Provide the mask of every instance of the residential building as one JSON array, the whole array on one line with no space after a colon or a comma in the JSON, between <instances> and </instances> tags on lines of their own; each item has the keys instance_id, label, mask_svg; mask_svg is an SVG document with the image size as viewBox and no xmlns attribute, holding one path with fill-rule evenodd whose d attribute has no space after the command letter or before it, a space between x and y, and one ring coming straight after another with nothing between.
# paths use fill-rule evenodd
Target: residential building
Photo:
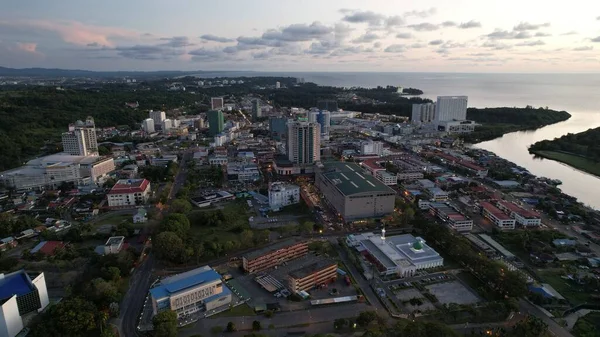
<instances>
[{"instance_id":1,"label":"residential building","mask_svg":"<svg viewBox=\"0 0 600 337\"><path fill-rule=\"evenodd\" d=\"M426 103L422 104L412 104L412 113L411 122L414 124L426 123L430 123L434 121L435 117L435 103Z\"/></svg>"},{"instance_id":2,"label":"residential building","mask_svg":"<svg viewBox=\"0 0 600 337\"><path fill-rule=\"evenodd\" d=\"M69 131L62 134L63 152L76 156L98 156L98 147L94 119L88 116L85 122L79 120L74 123L69 125Z\"/></svg>"},{"instance_id":3,"label":"residential building","mask_svg":"<svg viewBox=\"0 0 600 337\"><path fill-rule=\"evenodd\" d=\"M536 227L541 225L541 218L539 214L525 209L513 203L503 200L499 200L496 205L499 209L509 214L511 218L515 219L515 222L522 226L527 227Z\"/></svg>"},{"instance_id":4,"label":"residential building","mask_svg":"<svg viewBox=\"0 0 600 337\"><path fill-rule=\"evenodd\" d=\"M434 154L440 158L441 158L443 162L450 166L456 166L468 172L481 178L487 177L488 170L468 160L461 159L451 155L441 152Z\"/></svg>"},{"instance_id":5,"label":"residential building","mask_svg":"<svg viewBox=\"0 0 600 337\"><path fill-rule=\"evenodd\" d=\"M369 155L373 154L379 156L381 156L383 152L383 143L379 141L367 140L369 141L361 142L361 154L364 155Z\"/></svg>"},{"instance_id":6,"label":"residential building","mask_svg":"<svg viewBox=\"0 0 600 337\"><path fill-rule=\"evenodd\" d=\"M34 248L30 250L30 253L33 254L40 253L47 256L52 256L56 254L56 252L62 249L67 245L61 241L43 241L39 243L34 247Z\"/></svg>"},{"instance_id":7,"label":"residential building","mask_svg":"<svg viewBox=\"0 0 600 337\"><path fill-rule=\"evenodd\" d=\"M387 237L385 237L385 228L380 235L372 233L352 234L347 237L346 241L348 245L355 248L371 262L376 266L378 272L382 275L396 275L400 277L413 277L417 271L427 269L443 266L443 258L434 250L426 244L424 239L407 234Z\"/></svg>"},{"instance_id":8,"label":"residential building","mask_svg":"<svg viewBox=\"0 0 600 337\"><path fill-rule=\"evenodd\" d=\"M150 295L152 303L153 315L157 315L160 311L170 310L175 311L178 318L199 312L210 311L221 308L227 308L230 304L232 300L232 293L223 282L220 275L213 269L207 265L187 272L161 279L157 286L150 289Z\"/></svg>"},{"instance_id":9,"label":"residential building","mask_svg":"<svg viewBox=\"0 0 600 337\"><path fill-rule=\"evenodd\" d=\"M331 112L335 112L339 110L337 101L335 100L319 100L317 103L317 109Z\"/></svg>"},{"instance_id":10,"label":"residential building","mask_svg":"<svg viewBox=\"0 0 600 337\"><path fill-rule=\"evenodd\" d=\"M435 106L435 114L434 121L437 122L449 121L458 120L466 120L467 106L468 96L437 96L437 102Z\"/></svg>"},{"instance_id":11,"label":"residential building","mask_svg":"<svg viewBox=\"0 0 600 337\"><path fill-rule=\"evenodd\" d=\"M329 111L325 110L320 110L316 111L312 111L308 112L308 121L314 123L320 123L320 129L321 139L329 139L329 135L331 123L331 116Z\"/></svg>"},{"instance_id":12,"label":"residential building","mask_svg":"<svg viewBox=\"0 0 600 337\"><path fill-rule=\"evenodd\" d=\"M331 283L335 281L337 277L338 264L334 261L326 260L322 260L292 271L288 274L287 281L290 291L294 293L302 291L310 290L321 285Z\"/></svg>"},{"instance_id":13,"label":"residential building","mask_svg":"<svg viewBox=\"0 0 600 337\"><path fill-rule=\"evenodd\" d=\"M220 110L212 110L207 112L207 117L209 125L209 135L214 137L215 136L223 132L224 128L224 116L222 111Z\"/></svg>"},{"instance_id":14,"label":"residential building","mask_svg":"<svg viewBox=\"0 0 600 337\"><path fill-rule=\"evenodd\" d=\"M269 205L271 209L279 209L282 207L301 202L300 201L300 187L296 185L290 184L283 182L275 182L270 184L269 189Z\"/></svg>"},{"instance_id":15,"label":"residential building","mask_svg":"<svg viewBox=\"0 0 600 337\"><path fill-rule=\"evenodd\" d=\"M131 179L129 180L119 180L107 194L108 204L109 207L134 207L146 203L151 195L151 191L150 182L145 179Z\"/></svg>"},{"instance_id":16,"label":"residential building","mask_svg":"<svg viewBox=\"0 0 600 337\"><path fill-rule=\"evenodd\" d=\"M260 172L257 164L251 163L229 163L227 166L227 178L229 181L252 182L256 181L260 179Z\"/></svg>"},{"instance_id":17,"label":"residential building","mask_svg":"<svg viewBox=\"0 0 600 337\"><path fill-rule=\"evenodd\" d=\"M23 269L15 272L7 274L0 274L0 336L5 337L14 337L18 335L24 327L22 316L35 311L40 312L44 310L49 304L49 300L44 273L27 273Z\"/></svg>"},{"instance_id":18,"label":"residential building","mask_svg":"<svg viewBox=\"0 0 600 337\"><path fill-rule=\"evenodd\" d=\"M429 205L430 213L437 217L441 220L449 227L454 230L458 232L470 232L473 227L473 220L469 218L459 211L457 207L449 203L430 202Z\"/></svg>"},{"instance_id":19,"label":"residential building","mask_svg":"<svg viewBox=\"0 0 600 337\"><path fill-rule=\"evenodd\" d=\"M174 128L173 121L170 119L164 119L162 122L161 126L161 130L164 132L167 132Z\"/></svg>"},{"instance_id":20,"label":"residential building","mask_svg":"<svg viewBox=\"0 0 600 337\"><path fill-rule=\"evenodd\" d=\"M252 100L252 107L251 109L252 115L254 118L258 118L262 117L262 113L259 99L256 99Z\"/></svg>"},{"instance_id":21,"label":"residential building","mask_svg":"<svg viewBox=\"0 0 600 337\"><path fill-rule=\"evenodd\" d=\"M287 139L288 128L287 124L292 121L292 120L284 116L278 117L271 117L269 120L269 130L271 138L278 141L282 141L283 139Z\"/></svg>"},{"instance_id":22,"label":"residential building","mask_svg":"<svg viewBox=\"0 0 600 337\"><path fill-rule=\"evenodd\" d=\"M306 241L298 241L294 239L289 239L273 245L247 253L242 257L243 269L248 273L255 273L264 271L270 269L283 263L306 255L308 252L308 245Z\"/></svg>"},{"instance_id":23,"label":"residential building","mask_svg":"<svg viewBox=\"0 0 600 337\"><path fill-rule=\"evenodd\" d=\"M121 251L127 247L124 241L125 237L123 236L115 236L113 237L109 237L105 244L96 247L95 252L100 255L118 254Z\"/></svg>"},{"instance_id":24,"label":"residential building","mask_svg":"<svg viewBox=\"0 0 600 337\"><path fill-rule=\"evenodd\" d=\"M137 212L133 217L133 222L134 224L139 223L146 223L148 219L148 212L143 208L139 208Z\"/></svg>"},{"instance_id":25,"label":"residential building","mask_svg":"<svg viewBox=\"0 0 600 337\"><path fill-rule=\"evenodd\" d=\"M437 202L444 202L448 200L449 196L448 192L445 191L437 187L429 187L424 190L426 196L427 196L430 201Z\"/></svg>"},{"instance_id":26,"label":"residential building","mask_svg":"<svg viewBox=\"0 0 600 337\"><path fill-rule=\"evenodd\" d=\"M292 163L299 165L309 165L320 160L320 124L308 122L301 122L300 121L288 123L288 140L287 144L288 158Z\"/></svg>"},{"instance_id":27,"label":"residential building","mask_svg":"<svg viewBox=\"0 0 600 337\"><path fill-rule=\"evenodd\" d=\"M220 110L224 108L224 98L222 97L212 97L211 100L211 110Z\"/></svg>"},{"instance_id":28,"label":"residential building","mask_svg":"<svg viewBox=\"0 0 600 337\"><path fill-rule=\"evenodd\" d=\"M365 218L378 217L384 216L393 212L396 192L384 184L373 176L360 174L362 171L357 164L349 162L328 162L317 165L315 183L323 195L327 203L329 203L345 221L352 221Z\"/></svg>"},{"instance_id":29,"label":"residential building","mask_svg":"<svg viewBox=\"0 0 600 337\"><path fill-rule=\"evenodd\" d=\"M146 118L142 123L142 129L148 134L154 133L155 131L155 127L154 120L151 118Z\"/></svg>"},{"instance_id":30,"label":"residential building","mask_svg":"<svg viewBox=\"0 0 600 337\"><path fill-rule=\"evenodd\" d=\"M166 119L166 115L164 111L158 111L150 110L149 113L149 118L153 119L155 127L156 126L161 126L163 125L163 121Z\"/></svg>"},{"instance_id":31,"label":"residential building","mask_svg":"<svg viewBox=\"0 0 600 337\"><path fill-rule=\"evenodd\" d=\"M177 163L178 161L178 156L176 155L160 155L162 156L155 157L151 157L150 160L150 165L155 166L159 166L166 167L172 162Z\"/></svg>"},{"instance_id":32,"label":"residential building","mask_svg":"<svg viewBox=\"0 0 600 337\"><path fill-rule=\"evenodd\" d=\"M385 170L379 170L375 173L375 177L383 183L388 186L398 185L397 184L397 176Z\"/></svg>"},{"instance_id":33,"label":"residential building","mask_svg":"<svg viewBox=\"0 0 600 337\"><path fill-rule=\"evenodd\" d=\"M515 219L513 219L507 215L491 203L487 202L480 202L481 211L483 216L487 218L498 227L501 229L515 229Z\"/></svg>"},{"instance_id":34,"label":"residential building","mask_svg":"<svg viewBox=\"0 0 600 337\"><path fill-rule=\"evenodd\" d=\"M278 80L275 84L275 89L280 89L281 85L279 81Z\"/></svg>"}]
</instances>

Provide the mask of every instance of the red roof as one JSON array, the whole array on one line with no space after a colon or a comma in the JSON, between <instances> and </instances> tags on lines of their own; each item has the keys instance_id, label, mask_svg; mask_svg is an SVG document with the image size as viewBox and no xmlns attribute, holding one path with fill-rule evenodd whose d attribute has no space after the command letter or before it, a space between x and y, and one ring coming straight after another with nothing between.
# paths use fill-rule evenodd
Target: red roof
<instances>
[{"instance_id":1,"label":"red roof","mask_svg":"<svg viewBox=\"0 0 600 337\"><path fill-rule=\"evenodd\" d=\"M367 161L363 161L361 164L371 169L372 170L384 170L386 169L382 167L374 160L365 160Z\"/></svg>"},{"instance_id":2,"label":"red roof","mask_svg":"<svg viewBox=\"0 0 600 337\"><path fill-rule=\"evenodd\" d=\"M120 180L116 183L108 194L123 194L140 193L145 191L148 187L149 181L145 179L139 179L135 180Z\"/></svg>"},{"instance_id":3,"label":"red roof","mask_svg":"<svg viewBox=\"0 0 600 337\"><path fill-rule=\"evenodd\" d=\"M500 220L510 220L511 218L495 206L492 204L488 202L480 202L480 205L490 213Z\"/></svg>"},{"instance_id":4,"label":"red roof","mask_svg":"<svg viewBox=\"0 0 600 337\"><path fill-rule=\"evenodd\" d=\"M499 201L498 203L506 208L512 212L516 213L520 215L525 218L531 219L533 218L537 218L541 217L537 213L529 211L513 203L505 201Z\"/></svg>"},{"instance_id":5,"label":"red roof","mask_svg":"<svg viewBox=\"0 0 600 337\"><path fill-rule=\"evenodd\" d=\"M455 221L466 220L466 217L460 214L447 214L448 218Z\"/></svg>"},{"instance_id":6,"label":"red roof","mask_svg":"<svg viewBox=\"0 0 600 337\"><path fill-rule=\"evenodd\" d=\"M38 251L46 255L54 255L56 250L61 248L65 246L64 242L58 241L46 241L44 245Z\"/></svg>"}]
</instances>

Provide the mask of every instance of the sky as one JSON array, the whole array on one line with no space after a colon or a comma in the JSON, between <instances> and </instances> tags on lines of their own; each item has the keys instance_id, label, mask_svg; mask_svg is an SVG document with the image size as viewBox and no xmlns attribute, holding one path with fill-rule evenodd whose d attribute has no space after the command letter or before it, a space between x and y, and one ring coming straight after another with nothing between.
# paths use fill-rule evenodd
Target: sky
<instances>
[{"instance_id":1,"label":"sky","mask_svg":"<svg viewBox=\"0 0 600 337\"><path fill-rule=\"evenodd\" d=\"M116 0L91 1L85 0L1 0L0 5L0 66L17 68L36 67L109 71L114 70L206 70L309 71L452 72L600 72L600 1L586 0L557 1L539 0L368 0Z\"/></svg>"}]
</instances>

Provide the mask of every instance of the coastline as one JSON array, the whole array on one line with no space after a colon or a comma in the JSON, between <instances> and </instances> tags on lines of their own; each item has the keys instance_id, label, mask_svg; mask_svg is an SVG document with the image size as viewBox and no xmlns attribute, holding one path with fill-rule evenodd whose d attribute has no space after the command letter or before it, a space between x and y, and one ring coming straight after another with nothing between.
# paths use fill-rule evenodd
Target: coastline
<instances>
[{"instance_id":1,"label":"coastline","mask_svg":"<svg viewBox=\"0 0 600 337\"><path fill-rule=\"evenodd\" d=\"M543 158L547 160L553 160L564 164L594 176L600 178L600 163L596 163L584 157L579 156L560 152L539 150L541 151L528 151L535 156Z\"/></svg>"}]
</instances>

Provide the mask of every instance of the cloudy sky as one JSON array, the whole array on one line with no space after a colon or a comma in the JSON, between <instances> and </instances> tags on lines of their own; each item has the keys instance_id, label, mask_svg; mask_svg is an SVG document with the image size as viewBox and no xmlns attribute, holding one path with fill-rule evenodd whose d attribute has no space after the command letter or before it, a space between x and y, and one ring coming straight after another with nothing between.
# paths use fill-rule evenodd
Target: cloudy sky
<instances>
[{"instance_id":1,"label":"cloudy sky","mask_svg":"<svg viewBox=\"0 0 600 337\"><path fill-rule=\"evenodd\" d=\"M113 0L93 1L77 0L1 0L0 5L0 67L48 67L99 70L192 70L359 71L528 72L600 72L600 1L586 0L557 1L539 0L368 0Z\"/></svg>"}]
</instances>

